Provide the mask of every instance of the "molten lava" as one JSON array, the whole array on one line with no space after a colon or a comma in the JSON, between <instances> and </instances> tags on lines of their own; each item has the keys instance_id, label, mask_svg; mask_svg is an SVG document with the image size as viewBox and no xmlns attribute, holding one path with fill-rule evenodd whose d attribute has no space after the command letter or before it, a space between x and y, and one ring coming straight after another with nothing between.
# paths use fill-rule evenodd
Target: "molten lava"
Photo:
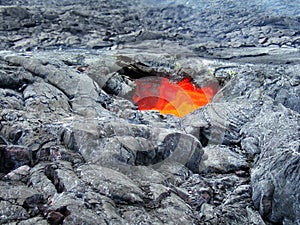
<instances>
[{"instance_id":1,"label":"molten lava","mask_svg":"<svg viewBox=\"0 0 300 225\"><path fill-rule=\"evenodd\" d=\"M216 91L211 87L205 87L201 88L195 87L189 78L185 78L185 79L177 83L172 83L169 79L165 78L151 77L152 78L147 78L136 80L136 88L135 93L133 96L133 100L137 103L139 110L157 110L164 114L172 114L179 117L182 117L193 111L198 108L203 106L210 102Z\"/></svg>"}]
</instances>

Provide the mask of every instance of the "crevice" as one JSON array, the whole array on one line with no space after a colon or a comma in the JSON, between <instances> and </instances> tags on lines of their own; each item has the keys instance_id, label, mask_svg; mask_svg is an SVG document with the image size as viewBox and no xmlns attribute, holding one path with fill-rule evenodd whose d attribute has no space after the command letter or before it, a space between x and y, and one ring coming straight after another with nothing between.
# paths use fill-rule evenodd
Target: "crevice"
<instances>
[{"instance_id":1,"label":"crevice","mask_svg":"<svg viewBox=\"0 0 300 225\"><path fill-rule=\"evenodd\" d=\"M68 99L68 104L70 108L70 111L74 110L73 109L72 103L71 103L73 98L75 97L73 95L69 95L62 89L52 82L48 81L49 82L45 82L51 85L63 93Z\"/></svg>"},{"instance_id":2,"label":"crevice","mask_svg":"<svg viewBox=\"0 0 300 225\"><path fill-rule=\"evenodd\" d=\"M58 168L57 165L51 164L53 165L49 165L46 167L44 172L48 179L52 182L55 187L57 191L57 193L61 193L65 191L66 191L66 189L63 183L58 176L56 169Z\"/></svg>"},{"instance_id":3,"label":"crevice","mask_svg":"<svg viewBox=\"0 0 300 225\"><path fill-rule=\"evenodd\" d=\"M206 147L208 145L209 141L209 139L203 134L202 129L200 129L199 136L200 137L196 137L200 142L202 146L202 147Z\"/></svg>"},{"instance_id":4,"label":"crevice","mask_svg":"<svg viewBox=\"0 0 300 225\"><path fill-rule=\"evenodd\" d=\"M0 135L0 145L8 145L9 143L6 139L6 138Z\"/></svg>"}]
</instances>

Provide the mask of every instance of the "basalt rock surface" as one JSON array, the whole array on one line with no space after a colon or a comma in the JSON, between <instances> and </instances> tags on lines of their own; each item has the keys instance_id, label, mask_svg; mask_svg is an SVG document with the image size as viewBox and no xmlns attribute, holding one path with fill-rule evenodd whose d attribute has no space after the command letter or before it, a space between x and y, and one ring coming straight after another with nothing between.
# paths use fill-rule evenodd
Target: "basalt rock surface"
<instances>
[{"instance_id":1,"label":"basalt rock surface","mask_svg":"<svg viewBox=\"0 0 300 225\"><path fill-rule=\"evenodd\" d=\"M164 41L174 41L195 50L198 55L213 58L230 59L245 62L292 63L299 63L300 26L299 17L299 2L295 0L284 2L277 0L271 2L251 1L242 2L236 1L223 1L219 0L211 1L179 0L169 1L122 1L116 0L107 2L107 1L90 0L87 2L82 0L66 1L47 0L42 2L33 0L2 0L0 10L1 19L0 32L0 48L4 49L9 48L20 50L28 50L58 48L64 49L71 47L97 49L102 49L119 46L130 43L141 44L148 40L158 41L157 46L161 46ZM288 58L280 57L284 51ZM154 48L153 44L147 48Z\"/></svg>"},{"instance_id":2,"label":"basalt rock surface","mask_svg":"<svg viewBox=\"0 0 300 225\"><path fill-rule=\"evenodd\" d=\"M1 22L0 87L0 224L203 224L207 225L226 224L289 225L300 224L300 189L299 114L300 110L299 71L299 15L296 7L286 15L283 7L280 15L275 14L265 15L266 10L273 11L265 6L247 3L243 5L229 1L221 8L216 7L220 1L200 1L197 9L194 1L175 1L170 4L151 4L147 1L87 1L34 1L8 1L2 0L0 6ZM162 115L156 111L139 111L132 98L137 79L165 77L175 82L186 77L190 77L195 84L202 87L209 86L219 90L212 102L182 118L169 115Z\"/></svg>"}]
</instances>

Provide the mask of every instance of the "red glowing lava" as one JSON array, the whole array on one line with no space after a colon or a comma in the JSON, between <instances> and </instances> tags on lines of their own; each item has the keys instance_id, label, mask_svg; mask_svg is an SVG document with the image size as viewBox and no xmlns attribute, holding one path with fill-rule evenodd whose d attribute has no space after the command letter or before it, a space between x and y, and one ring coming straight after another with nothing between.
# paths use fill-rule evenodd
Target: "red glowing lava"
<instances>
[{"instance_id":1,"label":"red glowing lava","mask_svg":"<svg viewBox=\"0 0 300 225\"><path fill-rule=\"evenodd\" d=\"M203 106L210 102L215 93L216 93L215 88L209 86L201 88L195 87L189 78L185 78L185 79L179 82L175 83L166 78L150 77L152 78L147 78L136 80L136 88L135 93L133 96L133 100L137 103L139 110L157 110L164 114L172 114L179 117L182 117L193 111L198 108Z\"/></svg>"}]
</instances>

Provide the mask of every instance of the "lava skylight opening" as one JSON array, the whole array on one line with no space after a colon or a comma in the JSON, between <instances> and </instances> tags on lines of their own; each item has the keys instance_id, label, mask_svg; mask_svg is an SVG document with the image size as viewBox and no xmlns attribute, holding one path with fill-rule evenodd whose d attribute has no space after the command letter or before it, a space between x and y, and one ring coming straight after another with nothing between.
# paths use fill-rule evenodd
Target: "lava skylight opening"
<instances>
[{"instance_id":1,"label":"lava skylight opening","mask_svg":"<svg viewBox=\"0 0 300 225\"><path fill-rule=\"evenodd\" d=\"M138 105L138 110L156 110L165 115L170 114L174 115L178 117L183 117L193 111L200 107L204 106L209 103L212 99L216 92L213 87L209 86L203 87L196 87L193 83L190 78L186 78L181 81L177 82L173 82L166 78L160 77L149 77L145 78L136 80L136 88L133 97L134 102Z\"/></svg>"}]
</instances>

